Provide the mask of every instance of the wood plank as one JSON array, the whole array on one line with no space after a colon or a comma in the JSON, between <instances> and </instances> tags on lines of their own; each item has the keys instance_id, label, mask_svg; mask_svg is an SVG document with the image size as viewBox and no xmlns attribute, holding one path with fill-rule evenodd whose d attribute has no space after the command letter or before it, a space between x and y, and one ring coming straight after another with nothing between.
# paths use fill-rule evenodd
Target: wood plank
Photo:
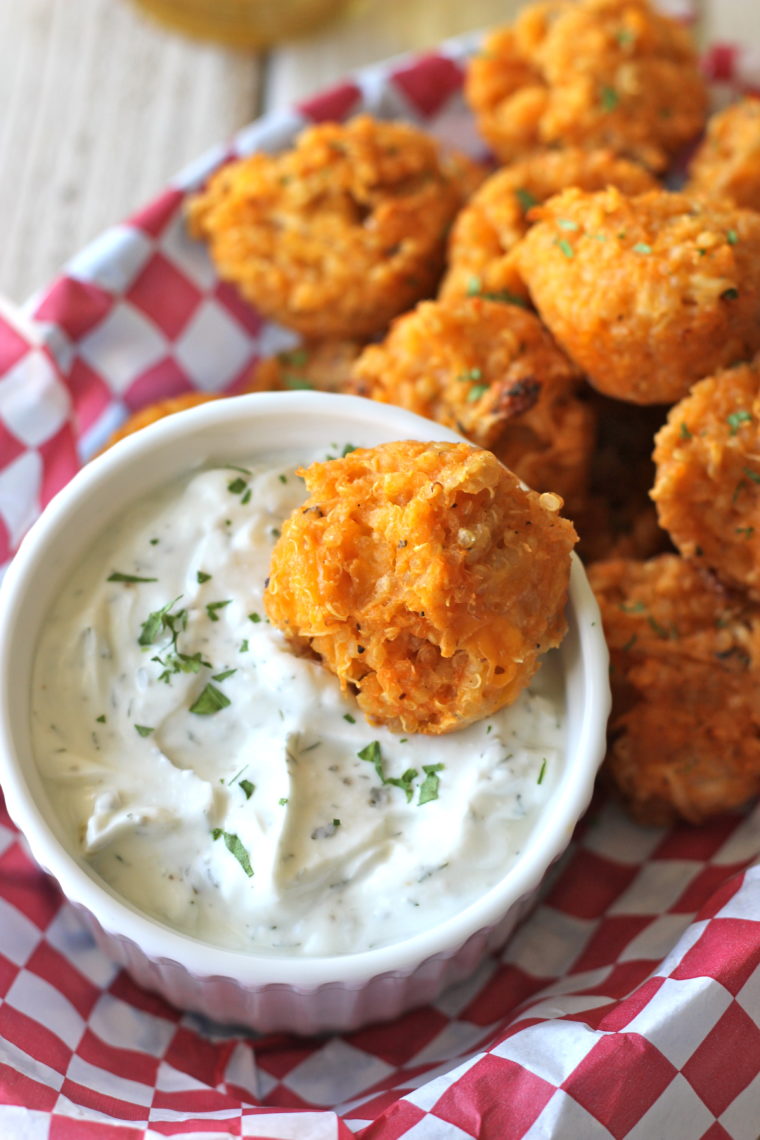
<instances>
[{"instance_id":1,"label":"wood plank","mask_svg":"<svg viewBox=\"0 0 760 1140\"><path fill-rule=\"evenodd\" d=\"M179 168L250 120L257 113L260 69L252 56L184 39L153 25L126 3L105 0L0 0L0 102L4 108L0 129L0 211L4 232L0 250L0 292L19 302L49 280L63 262L108 225L118 221L152 197Z\"/></svg>"}]
</instances>

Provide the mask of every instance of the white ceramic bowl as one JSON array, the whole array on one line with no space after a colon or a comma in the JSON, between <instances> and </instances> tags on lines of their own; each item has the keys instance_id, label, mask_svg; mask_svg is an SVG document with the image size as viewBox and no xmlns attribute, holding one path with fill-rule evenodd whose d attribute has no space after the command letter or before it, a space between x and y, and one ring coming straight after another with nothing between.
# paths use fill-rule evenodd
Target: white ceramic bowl
<instances>
[{"instance_id":1,"label":"white ceramic bowl","mask_svg":"<svg viewBox=\"0 0 760 1140\"><path fill-rule=\"evenodd\" d=\"M445 986L470 974L487 951L502 945L528 907L546 871L567 846L574 826L588 804L602 753L609 705L608 660L598 610L580 562L574 557L571 578L568 634L560 650L566 689L566 761L561 778L542 809L523 852L497 885L449 920L399 943L349 955L299 958L224 950L174 931L144 915L114 894L63 842L63 831L32 758L29 706L31 672L38 635L50 605L87 546L127 505L197 465L246 461L273 448L313 450L344 438L359 446L399 439L458 440L449 430L397 408L354 397L299 393L251 395L215 402L170 417L126 439L84 468L49 506L24 541L0 589L0 778L10 815L22 831L37 862L56 878L66 896L80 911L101 947L138 981L180 1007L263 1031L286 1030L305 1034L353 1028L375 1020L387 1019L435 998Z\"/></svg>"}]
</instances>

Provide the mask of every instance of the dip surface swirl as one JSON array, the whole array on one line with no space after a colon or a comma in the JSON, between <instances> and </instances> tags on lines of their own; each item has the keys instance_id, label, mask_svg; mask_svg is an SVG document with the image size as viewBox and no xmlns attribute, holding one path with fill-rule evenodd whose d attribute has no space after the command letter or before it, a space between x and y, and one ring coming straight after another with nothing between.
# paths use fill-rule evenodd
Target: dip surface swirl
<instances>
[{"instance_id":1,"label":"dip surface swirl","mask_svg":"<svg viewBox=\"0 0 760 1140\"><path fill-rule=\"evenodd\" d=\"M262 602L271 551L282 522L306 497L294 467L325 455L278 455L246 466L200 470L124 513L90 548L47 617L36 653L32 701L33 753L70 849L129 903L176 930L226 948L297 955L347 954L402 940L455 914L498 882L513 863L560 775L564 750L564 699L559 664L552 655L514 705L449 737L399 736L370 724L321 663L292 654L282 634L267 622Z\"/></svg>"}]
</instances>

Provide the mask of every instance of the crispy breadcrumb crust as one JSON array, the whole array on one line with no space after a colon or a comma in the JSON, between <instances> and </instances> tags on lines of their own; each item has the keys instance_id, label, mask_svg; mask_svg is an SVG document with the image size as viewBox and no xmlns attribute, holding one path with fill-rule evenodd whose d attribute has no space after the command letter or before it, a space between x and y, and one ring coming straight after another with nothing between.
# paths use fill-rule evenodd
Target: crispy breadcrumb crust
<instances>
[{"instance_id":1,"label":"crispy breadcrumb crust","mask_svg":"<svg viewBox=\"0 0 760 1140\"><path fill-rule=\"evenodd\" d=\"M526 7L512 26L499 29L486 38L481 53L471 61L466 77L466 94L484 138L504 162L546 145L605 146L641 161L654 170L663 170L671 157L700 133L707 111L707 91L689 33L673 19L656 12L645 0L551 0Z\"/></svg>"},{"instance_id":2,"label":"crispy breadcrumb crust","mask_svg":"<svg viewBox=\"0 0 760 1140\"><path fill-rule=\"evenodd\" d=\"M352 369L363 347L363 342L352 340L325 340L311 342L307 341L295 348L258 361L246 386L246 392L270 391L313 390L336 393L349 391Z\"/></svg>"},{"instance_id":3,"label":"crispy breadcrumb crust","mask_svg":"<svg viewBox=\"0 0 760 1140\"><path fill-rule=\"evenodd\" d=\"M587 191L601 190L613 185L628 194L638 194L657 187L657 181L640 166L605 149L586 151L576 147L534 153L510 164L489 177L458 214L449 240L448 255L449 267L438 296L508 294L526 297L527 291L511 256L514 247L531 225L530 210L566 188L576 186Z\"/></svg>"},{"instance_id":4,"label":"crispy breadcrumb crust","mask_svg":"<svg viewBox=\"0 0 760 1140\"><path fill-rule=\"evenodd\" d=\"M189 408L197 406L211 401L220 398L219 394L193 391L152 403L133 413L127 419L117 430L113 432L104 445L103 450L107 449L123 438L146 427L155 422Z\"/></svg>"},{"instance_id":5,"label":"crispy breadcrumb crust","mask_svg":"<svg viewBox=\"0 0 760 1140\"><path fill-rule=\"evenodd\" d=\"M605 768L622 793L634 817L643 823L666 824L680 818L695 823L740 805L760 791L760 611L726 592L688 560L668 554L645 562L617 559L590 566L589 577L599 603L611 656L612 714L609 724L610 744Z\"/></svg>"},{"instance_id":6,"label":"crispy breadcrumb crust","mask_svg":"<svg viewBox=\"0 0 760 1140\"><path fill-rule=\"evenodd\" d=\"M692 159L686 191L711 196L721 196L742 207L760 210L760 97L746 97L708 119L706 135Z\"/></svg>"},{"instance_id":7,"label":"crispy breadcrumb crust","mask_svg":"<svg viewBox=\"0 0 760 1140\"><path fill-rule=\"evenodd\" d=\"M435 291L443 266L448 226L483 174L464 157L448 158L433 138L414 126L398 122L379 122L364 114L344 124L326 123L306 129L297 138L292 149L277 155L258 153L223 167L189 204L189 221L192 235L207 240L220 277L232 282L261 313L311 338L369 337L383 330L393 316Z\"/></svg>"},{"instance_id":8,"label":"crispy breadcrumb crust","mask_svg":"<svg viewBox=\"0 0 760 1140\"><path fill-rule=\"evenodd\" d=\"M396 319L383 343L366 347L353 369L353 389L359 394L386 403L395 404L451 427L481 446L489 447L534 490L554 490L567 501L568 509L585 491L594 437L594 414L577 396L580 376L535 315L517 306L475 297L452 297L445 300L420 303L415 310Z\"/></svg>"},{"instance_id":9,"label":"crispy breadcrumb crust","mask_svg":"<svg viewBox=\"0 0 760 1140\"><path fill-rule=\"evenodd\" d=\"M557 340L601 392L639 404L672 403L684 396L692 383L718 369L752 356L760 347L760 214L661 190L629 198L615 188L593 194L570 188L534 210L539 219L515 249L514 257L540 315Z\"/></svg>"},{"instance_id":10,"label":"crispy breadcrumb crust","mask_svg":"<svg viewBox=\"0 0 760 1140\"><path fill-rule=\"evenodd\" d=\"M661 525L668 531L680 552L715 572L726 585L742 589L755 601L760 603L760 355L754 360L700 381L683 400L671 409L666 425L657 433L655 450L656 478L652 492Z\"/></svg>"},{"instance_id":11,"label":"crispy breadcrumb crust","mask_svg":"<svg viewBox=\"0 0 760 1140\"><path fill-rule=\"evenodd\" d=\"M358 704L370 720L397 731L439 734L456 730L514 701L538 668L541 655L563 639L571 553L576 537L572 525L558 514L559 497L528 492L490 453L464 444L401 441L354 451L344 458L314 464L302 472L310 495L285 523L273 553L265 600L267 614L301 652L313 651L339 679L343 690L355 692Z\"/></svg>"}]
</instances>

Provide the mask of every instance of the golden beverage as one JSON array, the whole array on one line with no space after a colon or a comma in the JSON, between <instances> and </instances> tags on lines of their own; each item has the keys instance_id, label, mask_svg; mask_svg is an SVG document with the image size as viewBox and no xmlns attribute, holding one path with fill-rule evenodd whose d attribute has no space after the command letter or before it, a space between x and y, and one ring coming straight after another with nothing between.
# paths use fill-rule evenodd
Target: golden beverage
<instances>
[{"instance_id":1,"label":"golden beverage","mask_svg":"<svg viewBox=\"0 0 760 1140\"><path fill-rule=\"evenodd\" d=\"M306 32L344 7L346 0L133 0L141 9L165 25L198 38L211 39L240 47L259 47Z\"/></svg>"}]
</instances>

